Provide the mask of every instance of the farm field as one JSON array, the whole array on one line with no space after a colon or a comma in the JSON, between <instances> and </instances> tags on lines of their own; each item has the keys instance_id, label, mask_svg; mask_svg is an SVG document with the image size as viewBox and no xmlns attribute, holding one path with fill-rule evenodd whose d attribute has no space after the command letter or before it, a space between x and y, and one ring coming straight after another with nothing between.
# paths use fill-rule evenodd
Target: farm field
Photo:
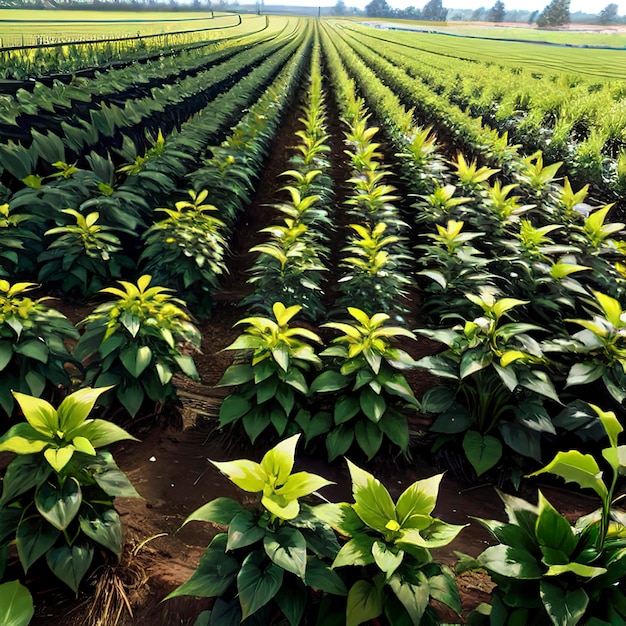
<instances>
[{"instance_id":1,"label":"farm field","mask_svg":"<svg viewBox=\"0 0 626 626\"><path fill-rule=\"evenodd\" d=\"M518 65L505 54L490 60L458 58L455 39L385 31L341 21L242 15L242 22L216 40L182 34L173 41L121 47L66 45L61 56L44 47L36 62L16 52L0 91L0 434L0 467L4 469L0 502L0 608L0 624L284 624L626 624L626 519L618 499L623 487L626 374L626 254L623 194L626 187L625 83L586 49L568 65L529 65L536 46L520 48Z\"/></svg>"}]
</instances>

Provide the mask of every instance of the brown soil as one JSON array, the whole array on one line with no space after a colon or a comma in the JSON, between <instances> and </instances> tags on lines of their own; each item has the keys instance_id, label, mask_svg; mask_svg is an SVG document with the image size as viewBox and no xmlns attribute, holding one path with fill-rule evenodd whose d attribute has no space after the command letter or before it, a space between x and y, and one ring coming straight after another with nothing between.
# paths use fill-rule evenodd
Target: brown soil
<instances>
[{"instance_id":1,"label":"brown soil","mask_svg":"<svg viewBox=\"0 0 626 626\"><path fill-rule=\"evenodd\" d=\"M274 210L268 205L276 201L276 192L282 183L276 176L288 167L299 112L294 104L270 153L253 203L237 231L229 263L231 274L226 280L212 319L200 325L203 338L202 353L196 360L201 382L180 381L180 393L183 403L182 418L178 424L160 425L147 432L139 443L126 442L113 448L114 457L142 496L140 500L125 499L117 501L124 525L127 550L117 574L129 584L128 594L133 615L124 610L121 625L191 625L199 612L210 605L210 601L184 597L162 603L163 598L192 574L203 551L217 530L209 524L194 522L182 528L181 524L193 510L219 496L229 496L245 503L249 499L217 471L207 460L224 460L244 457L259 460L264 451L241 441L226 440L217 430L217 412L225 391L215 386L232 360L232 352L221 352L239 333L233 325L244 313L236 307L241 297L249 293L244 277L253 260L247 250L259 240L258 230L273 219ZM502 519L503 509L495 491L489 484L466 489L450 477L444 477L435 514L450 523L467 524L469 515ZM35 591L37 614L32 623L36 626L91 626L99 623L88 617L94 601L93 590L88 586L77 601L48 577L44 588ZM417 448L412 461L379 460L369 468L383 481L395 499L411 482L436 473L420 456ZM320 474L337 484L324 489L324 495L333 501L350 500L349 479L344 461L329 464L324 459L301 456L296 467ZM455 549L475 556L489 544L489 536L474 523L465 529L451 546L436 551L436 558L451 565L456 561ZM458 578L465 612L489 599L489 581L480 573L466 573ZM595 503L549 488L546 493L558 509L577 515L592 510ZM424 338L405 346L415 358L435 353L437 345ZM408 378L418 398L434 381L424 373L413 372ZM59 308L74 321L82 319L91 308L59 303ZM412 440L419 441L423 439L428 422L416 416L411 419ZM334 153L341 154L341 143L334 140ZM334 121L330 126L335 132L340 126Z\"/></svg>"}]
</instances>

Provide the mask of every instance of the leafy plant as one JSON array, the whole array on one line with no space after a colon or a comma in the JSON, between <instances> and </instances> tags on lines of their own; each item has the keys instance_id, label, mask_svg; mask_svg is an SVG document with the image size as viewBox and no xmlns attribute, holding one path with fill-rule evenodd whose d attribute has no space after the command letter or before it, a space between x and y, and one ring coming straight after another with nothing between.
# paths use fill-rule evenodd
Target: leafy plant
<instances>
[{"instance_id":1,"label":"leafy plant","mask_svg":"<svg viewBox=\"0 0 626 626\"><path fill-rule=\"evenodd\" d=\"M412 282L402 273L410 256L398 249L399 237L387 233L387 223L378 221L374 226L354 224L348 225L356 233L348 241L348 245L341 251L345 254L340 263L345 272L339 281L340 296L336 305L341 308L350 304L372 315L376 312L401 312L405 310L402 303L407 294L407 287Z\"/></svg>"},{"instance_id":2,"label":"leafy plant","mask_svg":"<svg viewBox=\"0 0 626 626\"><path fill-rule=\"evenodd\" d=\"M125 281L118 281L122 288L112 287L105 288L100 292L113 295L115 299L100 305L80 323L85 329L72 354L84 364L86 384L94 383L99 386L116 386L115 396L131 416L135 417L147 399L159 406L176 399L177 394L171 377L179 372L198 381L198 376L192 357L189 353L200 349L200 333L180 306L185 303L171 296L166 289L159 286L150 287L151 275L144 275L139 278L136 285Z\"/></svg>"},{"instance_id":3,"label":"leafy plant","mask_svg":"<svg viewBox=\"0 0 626 626\"><path fill-rule=\"evenodd\" d=\"M15 409L11 390L27 393L37 396L50 395L59 386L67 388L72 384L69 365L74 365L75 361L69 352L65 342L78 340L79 333L65 316L44 304L45 298L34 300L23 294L36 288L35 283L16 283L12 285L4 280L0 280L0 407L5 415L10 417Z\"/></svg>"},{"instance_id":4,"label":"leafy plant","mask_svg":"<svg viewBox=\"0 0 626 626\"><path fill-rule=\"evenodd\" d=\"M290 326L290 321L303 308L297 305L286 307L277 301L272 307L274 319L263 317L249 317L238 321L236 325L247 324L245 331L225 350L240 350L251 351L245 362L228 367L218 386L236 386L236 391L224 400L220 409L220 427L240 421L252 442L271 424L279 436L296 428L293 419L310 390L304 374L312 367L319 368L321 361L308 341L321 343L320 337L308 329Z\"/></svg>"},{"instance_id":5,"label":"leafy plant","mask_svg":"<svg viewBox=\"0 0 626 626\"><path fill-rule=\"evenodd\" d=\"M84 216L74 209L65 209L60 212L75 218L76 224L56 227L46 231L45 236L57 236L39 256L37 261L40 265L38 280L44 283L59 284L65 293L71 293L75 291L84 296L90 296L109 283L112 279L119 278L124 271L133 267L132 259L123 253L119 238L113 232L112 228L98 224L99 213L94 212Z\"/></svg>"},{"instance_id":6,"label":"leafy plant","mask_svg":"<svg viewBox=\"0 0 626 626\"><path fill-rule=\"evenodd\" d=\"M339 570L344 579L350 581L346 605L342 607L335 598L326 600L322 605L317 623L342 623L353 626L384 617L385 623L395 626L439 623L435 609L428 604L431 598L438 600L460 614L461 605L454 574L447 568L434 562L429 549L447 546L464 527L448 524L432 516L442 475L415 482L404 491L395 504L386 488L370 474L348 461L352 484L354 503L324 504L315 508L315 514L326 521L342 536L348 539L342 546L332 564L333 570Z\"/></svg>"},{"instance_id":7,"label":"leafy plant","mask_svg":"<svg viewBox=\"0 0 626 626\"><path fill-rule=\"evenodd\" d=\"M437 448L463 435L462 448L476 474L480 475L498 463L503 456L502 441L516 453L540 461L541 433L556 433L555 429L543 405L544 397L559 402L553 383L545 370L545 358L540 344L526 333L542 329L536 325L518 322L504 322L505 317L511 317L511 311L528 302L510 298L497 299L485 291L479 296L469 294L465 297L483 310L481 316L449 329L432 330L421 329L416 332L446 344L449 348L437 355L422 358L416 365L447 381L427 391L422 400L422 411L439 414L431 428L433 432L441 434Z\"/></svg>"},{"instance_id":8,"label":"leafy plant","mask_svg":"<svg viewBox=\"0 0 626 626\"><path fill-rule=\"evenodd\" d=\"M626 398L626 311L623 311L619 301L599 292L593 292L600 312L593 316L591 320L579 319L568 319L584 329L572 335L571 340L562 341L566 348L576 355L576 361L570 368L567 379L567 386L585 385L601 379L604 385L613 398L621 404Z\"/></svg>"},{"instance_id":9,"label":"leafy plant","mask_svg":"<svg viewBox=\"0 0 626 626\"><path fill-rule=\"evenodd\" d=\"M224 222L208 213L218 210L214 205L204 203L208 196L208 190L203 190L199 193L189 190L191 201L180 201L175 203L175 209L156 209L167 214L166 218L153 224L143 235L145 246L140 258L145 264L146 271L152 275L157 282L187 297L187 305L201 317L208 317L213 304L212 293L219 287L218 276L226 272L224 257L227 248L224 233L225 226Z\"/></svg>"},{"instance_id":10,"label":"leafy plant","mask_svg":"<svg viewBox=\"0 0 626 626\"><path fill-rule=\"evenodd\" d=\"M371 317L357 308L349 307L348 312L355 321L350 323L332 322L322 325L344 334L332 340L333 345L319 355L328 363L311 385L312 394L329 394L322 408L327 408L312 416L304 410L296 418L308 441L321 434L326 434L326 446L330 461L349 450L355 441L370 459L378 452L385 436L403 452L407 453L409 441L407 419L400 409L405 406L417 407L417 401L401 371L412 367L414 362L408 353L394 346L392 341L400 337L414 339L413 333L401 327L384 325L390 319L387 314L377 313Z\"/></svg>"},{"instance_id":11,"label":"leafy plant","mask_svg":"<svg viewBox=\"0 0 626 626\"><path fill-rule=\"evenodd\" d=\"M137 493L115 463L110 453L99 449L121 440L135 439L121 428L105 420L88 418L98 398L108 388L84 388L66 397L56 409L44 400L14 392L15 397L27 421L12 426L0 439L0 452L11 452L17 455L9 464L4 475L2 496L0 500L0 518L4 521L0 541L5 546L11 541L15 541L19 558L25 573L43 556L53 574L77 593L81 581L91 566L96 545L120 556L122 541L120 518L112 505L115 497L137 497ZM8 552L0 550L6 560Z\"/></svg>"},{"instance_id":12,"label":"leafy plant","mask_svg":"<svg viewBox=\"0 0 626 626\"><path fill-rule=\"evenodd\" d=\"M296 446L300 435L294 435L267 452L259 464L245 459L228 462L210 462L246 493L260 494L260 502L255 503L254 508L245 508L230 498L220 497L197 509L183 522L202 521L217 524L227 530L216 535L201 558L198 567L189 579L170 594L168 598L188 595L217 598L208 620L209 626L227 623L237 624L245 620L249 623L268 624L278 609L291 626L300 624L310 600L310 590L315 589L329 594L346 595L346 589L338 575L326 564L338 555L339 545L331 528L315 516L313 509L300 500L330 483L322 477L305 472L292 473Z\"/></svg>"},{"instance_id":13,"label":"leafy plant","mask_svg":"<svg viewBox=\"0 0 626 626\"><path fill-rule=\"evenodd\" d=\"M549 473L575 483L584 489L592 489L602 500L602 508L578 519L573 525L553 507L540 491L537 505L500 493L508 518L508 523L477 519L500 543L488 548L474 561L466 558L463 566L472 565L485 568L497 586L493 592L489 618L476 616L477 623L556 625L573 626L580 624L620 624L626 621L626 590L624 583L626 572L626 530L623 513L612 508L618 474L623 471L626 447L617 445L618 436L624 430L613 413L604 411L592 405L608 435L610 446L601 452L613 475L606 483L603 472L593 456L574 450L558 453L550 464L531 475Z\"/></svg>"},{"instance_id":14,"label":"leafy plant","mask_svg":"<svg viewBox=\"0 0 626 626\"><path fill-rule=\"evenodd\" d=\"M30 253L38 239L28 226L28 222L36 222L36 217L32 215L15 213L10 208L9 203L0 204L0 277L8 279L32 270L33 260Z\"/></svg>"}]
</instances>

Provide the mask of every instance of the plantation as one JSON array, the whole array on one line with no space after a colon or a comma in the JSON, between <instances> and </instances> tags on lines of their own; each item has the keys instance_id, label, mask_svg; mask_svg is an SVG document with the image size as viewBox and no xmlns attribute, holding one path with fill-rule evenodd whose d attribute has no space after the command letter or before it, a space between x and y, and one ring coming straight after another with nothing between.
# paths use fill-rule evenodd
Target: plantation
<instances>
[{"instance_id":1,"label":"plantation","mask_svg":"<svg viewBox=\"0 0 626 626\"><path fill-rule=\"evenodd\" d=\"M621 62L595 55L622 51L573 50L537 63L536 46L519 44L519 52L465 56L453 37L372 29L352 22L217 14L174 35L0 51L5 81L0 101L0 433L0 626L35 624L392 624L626 624L626 518L620 505L626 448L619 444L626 413L626 253L623 197L626 186L626 116Z\"/></svg>"}]
</instances>

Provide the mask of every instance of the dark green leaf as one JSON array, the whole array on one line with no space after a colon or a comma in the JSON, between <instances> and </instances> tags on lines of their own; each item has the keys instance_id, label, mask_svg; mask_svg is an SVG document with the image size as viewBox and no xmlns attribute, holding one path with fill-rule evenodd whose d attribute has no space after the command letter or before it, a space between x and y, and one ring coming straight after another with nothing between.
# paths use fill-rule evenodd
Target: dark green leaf
<instances>
[{"instance_id":1,"label":"dark green leaf","mask_svg":"<svg viewBox=\"0 0 626 626\"><path fill-rule=\"evenodd\" d=\"M16 538L17 551L24 571L27 572L31 565L36 561L53 546L61 532L55 528L38 516L33 516L22 520L17 529Z\"/></svg>"},{"instance_id":2,"label":"dark green leaf","mask_svg":"<svg viewBox=\"0 0 626 626\"><path fill-rule=\"evenodd\" d=\"M499 440L489 435L482 435L476 431L468 431L465 435L463 441L463 448L478 477L479 476L499 462L502 455L502 446Z\"/></svg>"},{"instance_id":3,"label":"dark green leaf","mask_svg":"<svg viewBox=\"0 0 626 626\"><path fill-rule=\"evenodd\" d=\"M334 370L326 370L319 375L313 382L311 385L311 393L322 393L336 391L345 388L348 384L350 379L339 372Z\"/></svg>"},{"instance_id":4,"label":"dark green leaf","mask_svg":"<svg viewBox=\"0 0 626 626\"><path fill-rule=\"evenodd\" d=\"M50 549L46 554L46 561L50 569L59 579L65 583L77 594L80 583L90 567L93 557L94 551L91 545L78 543L71 547L64 545Z\"/></svg>"},{"instance_id":5,"label":"dark green leaf","mask_svg":"<svg viewBox=\"0 0 626 626\"><path fill-rule=\"evenodd\" d=\"M500 544L488 548L479 555L478 560L481 566L490 571L505 577L524 580L531 579L541 579L545 569L539 564L533 555L524 550Z\"/></svg>"},{"instance_id":6,"label":"dark green leaf","mask_svg":"<svg viewBox=\"0 0 626 626\"><path fill-rule=\"evenodd\" d=\"M19 455L9 463L4 476L2 497L0 500L0 506L7 504L14 498L43 483L48 477L52 471L50 464L46 461L43 455L37 454Z\"/></svg>"},{"instance_id":7,"label":"dark green leaf","mask_svg":"<svg viewBox=\"0 0 626 626\"><path fill-rule=\"evenodd\" d=\"M285 577L282 586L274 598L280 609L289 622L290 626L298 626L301 622L307 603L307 588L301 581L292 577Z\"/></svg>"},{"instance_id":8,"label":"dark green leaf","mask_svg":"<svg viewBox=\"0 0 626 626\"><path fill-rule=\"evenodd\" d=\"M258 541L264 537L266 530L257 524L257 520L252 512L247 510L243 510L232 518L228 530L228 542L226 548L229 551L250 545Z\"/></svg>"},{"instance_id":9,"label":"dark green leaf","mask_svg":"<svg viewBox=\"0 0 626 626\"><path fill-rule=\"evenodd\" d=\"M347 590L344 583L337 573L321 560L316 557L310 557L307 563L305 579L306 585L314 589L318 589L327 593L343 596L347 595Z\"/></svg>"},{"instance_id":10,"label":"dark green leaf","mask_svg":"<svg viewBox=\"0 0 626 626\"><path fill-rule=\"evenodd\" d=\"M564 589L559 585L551 583L547 580L540 581L540 592L542 601L552 623L556 626L577 626L584 615L590 599L582 588L572 590Z\"/></svg>"},{"instance_id":11,"label":"dark green leaf","mask_svg":"<svg viewBox=\"0 0 626 626\"><path fill-rule=\"evenodd\" d=\"M267 532L263 539L263 543L265 551L272 561L281 568L296 575L301 579L304 579L306 568L306 551L307 547L305 538L297 529L286 526L282 526L275 532Z\"/></svg>"},{"instance_id":12,"label":"dark green leaf","mask_svg":"<svg viewBox=\"0 0 626 626\"><path fill-rule=\"evenodd\" d=\"M238 395L229 395L222 403L219 414L220 422L220 426L224 426L241 418L250 410L251 406L250 402L246 399Z\"/></svg>"},{"instance_id":13,"label":"dark green leaf","mask_svg":"<svg viewBox=\"0 0 626 626\"><path fill-rule=\"evenodd\" d=\"M255 551L246 557L237 576L237 585L242 612L242 618L245 619L269 602L278 592L282 584L284 573L282 568L269 561L263 552Z\"/></svg>"},{"instance_id":14,"label":"dark green leaf","mask_svg":"<svg viewBox=\"0 0 626 626\"><path fill-rule=\"evenodd\" d=\"M89 537L99 544L103 546L119 557L121 553L122 545L122 525L118 514L116 510L112 508L106 509L100 513L90 507L79 515L80 526L82 531Z\"/></svg>"},{"instance_id":15,"label":"dark green leaf","mask_svg":"<svg viewBox=\"0 0 626 626\"><path fill-rule=\"evenodd\" d=\"M78 513L82 502L82 493L78 481L72 477L68 477L63 483L62 487L46 482L40 486L35 495L35 504L42 517L59 530L65 530Z\"/></svg>"}]
</instances>

